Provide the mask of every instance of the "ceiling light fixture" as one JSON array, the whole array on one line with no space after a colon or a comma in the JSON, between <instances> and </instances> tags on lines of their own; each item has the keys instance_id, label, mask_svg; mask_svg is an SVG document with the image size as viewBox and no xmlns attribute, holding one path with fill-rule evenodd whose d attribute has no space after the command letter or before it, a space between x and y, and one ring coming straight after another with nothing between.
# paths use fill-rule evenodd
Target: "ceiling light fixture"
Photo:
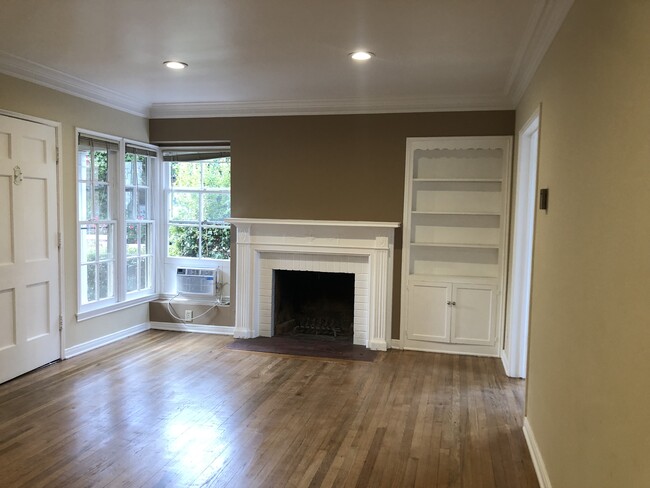
<instances>
[{"instance_id":1,"label":"ceiling light fixture","mask_svg":"<svg viewBox=\"0 0 650 488\"><path fill-rule=\"evenodd\" d=\"M163 64L170 69L179 70L185 69L188 65L189 64L183 62L177 61L167 61L163 62Z\"/></svg>"},{"instance_id":2,"label":"ceiling light fixture","mask_svg":"<svg viewBox=\"0 0 650 488\"><path fill-rule=\"evenodd\" d=\"M357 61L366 61L370 59L375 56L374 53L365 51L356 51L349 54L351 58Z\"/></svg>"}]
</instances>

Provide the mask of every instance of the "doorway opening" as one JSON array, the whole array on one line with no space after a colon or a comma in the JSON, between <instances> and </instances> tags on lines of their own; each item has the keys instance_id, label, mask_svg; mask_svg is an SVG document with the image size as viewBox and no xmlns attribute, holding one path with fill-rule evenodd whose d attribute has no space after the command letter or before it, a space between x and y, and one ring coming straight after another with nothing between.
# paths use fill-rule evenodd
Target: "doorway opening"
<instances>
[{"instance_id":1,"label":"doorway opening","mask_svg":"<svg viewBox=\"0 0 650 488\"><path fill-rule=\"evenodd\" d=\"M506 373L512 377L525 378L527 373L528 337L529 328L533 248L539 143L540 109L538 108L519 132L519 144L515 190L511 279L509 283L506 323L507 328L503 360Z\"/></svg>"}]
</instances>

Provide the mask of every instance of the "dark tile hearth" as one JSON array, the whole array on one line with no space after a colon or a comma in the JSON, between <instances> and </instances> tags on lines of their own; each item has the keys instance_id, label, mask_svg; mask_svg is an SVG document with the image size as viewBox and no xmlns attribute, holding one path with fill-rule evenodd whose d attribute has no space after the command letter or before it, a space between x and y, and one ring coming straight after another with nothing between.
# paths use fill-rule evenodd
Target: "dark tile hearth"
<instances>
[{"instance_id":1,"label":"dark tile hearth","mask_svg":"<svg viewBox=\"0 0 650 488\"><path fill-rule=\"evenodd\" d=\"M311 337L279 336L272 337L259 337L251 339L236 339L231 343L227 345L228 349L247 351L272 353L288 355L302 356L372 362L376 359L378 353L360 345L354 345L347 341L324 340Z\"/></svg>"}]
</instances>

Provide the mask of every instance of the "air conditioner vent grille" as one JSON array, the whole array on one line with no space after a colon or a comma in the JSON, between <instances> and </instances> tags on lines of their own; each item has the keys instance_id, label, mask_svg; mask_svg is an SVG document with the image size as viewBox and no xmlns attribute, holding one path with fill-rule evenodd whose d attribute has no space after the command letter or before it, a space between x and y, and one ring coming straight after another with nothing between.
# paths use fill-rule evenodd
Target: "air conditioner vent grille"
<instances>
[{"instance_id":1,"label":"air conditioner vent grille","mask_svg":"<svg viewBox=\"0 0 650 488\"><path fill-rule=\"evenodd\" d=\"M177 268L176 274L177 284L177 293L184 294L208 296L214 296L216 291L217 276L218 270L207 268Z\"/></svg>"}]
</instances>

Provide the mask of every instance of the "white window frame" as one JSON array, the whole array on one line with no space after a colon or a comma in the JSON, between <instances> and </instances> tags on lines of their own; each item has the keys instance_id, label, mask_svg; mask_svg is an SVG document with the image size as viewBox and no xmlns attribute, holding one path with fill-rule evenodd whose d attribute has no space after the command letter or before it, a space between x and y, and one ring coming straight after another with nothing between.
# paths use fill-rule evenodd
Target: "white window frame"
<instances>
[{"instance_id":1,"label":"white window frame","mask_svg":"<svg viewBox=\"0 0 650 488\"><path fill-rule=\"evenodd\" d=\"M76 164L75 199L77 246L77 320L81 321L146 302L157 298L158 282L157 274L158 242L159 233L156 229L155 221L160 207L159 192L159 165L161 154L158 147L150 144L81 128L75 128L75 156ZM81 235L79 215L79 166L78 162L79 146L79 135L110 141L118 144L117 163L109 171L114 182L109 199L111 207L111 219L114 223L114 261L113 284L114 290L113 297L82 305L81 292ZM150 164L150 211L149 220L154 221L152 228L152 258L150 288L126 294L126 236L124 164L126 144L137 146L157 152L157 159Z\"/></svg>"},{"instance_id":2,"label":"white window frame","mask_svg":"<svg viewBox=\"0 0 650 488\"><path fill-rule=\"evenodd\" d=\"M216 144L213 146L189 147L188 146L166 147L162 148L161 157L163 172L162 170L163 205L161 205L161 220L164 224L159 235L159 241L162 245L159 249L166 265L170 265L178 267L221 267L230 265L231 259L206 258L175 256L169 256L168 251L168 240L170 220L171 195L172 191L171 184L171 163L163 160L162 151L195 152L213 152L225 149L223 145ZM198 190L187 190L188 192L205 193L210 193L210 191ZM230 189L231 204L232 206L232 182ZM231 158L231 176L232 174L232 156ZM231 227L231 240L233 235ZM215 191L212 193L219 193L219 191Z\"/></svg>"}]
</instances>

